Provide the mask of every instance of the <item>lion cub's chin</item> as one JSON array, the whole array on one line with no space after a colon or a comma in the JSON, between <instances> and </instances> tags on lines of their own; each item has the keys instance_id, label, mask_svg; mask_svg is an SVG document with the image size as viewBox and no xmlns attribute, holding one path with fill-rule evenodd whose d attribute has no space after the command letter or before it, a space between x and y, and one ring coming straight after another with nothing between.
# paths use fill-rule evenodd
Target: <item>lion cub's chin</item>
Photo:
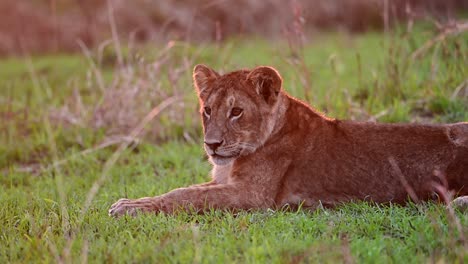
<instances>
[{"instance_id":1,"label":"lion cub's chin","mask_svg":"<svg viewBox=\"0 0 468 264\"><path fill-rule=\"evenodd\" d=\"M223 157L215 155L214 156L210 155L209 158L212 164L219 166L224 166L229 164L233 162L237 157Z\"/></svg>"}]
</instances>

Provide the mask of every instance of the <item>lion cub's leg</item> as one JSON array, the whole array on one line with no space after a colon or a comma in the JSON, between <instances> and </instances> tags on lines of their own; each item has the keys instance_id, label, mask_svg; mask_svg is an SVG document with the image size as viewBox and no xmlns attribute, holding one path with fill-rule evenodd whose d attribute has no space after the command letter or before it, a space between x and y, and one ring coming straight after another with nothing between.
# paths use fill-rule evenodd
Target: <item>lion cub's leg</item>
<instances>
[{"instance_id":1,"label":"lion cub's leg","mask_svg":"<svg viewBox=\"0 0 468 264\"><path fill-rule=\"evenodd\" d=\"M156 212L172 213L178 210L193 211L198 212L213 208L216 209L242 209L261 208L271 206L265 201L269 200L257 193L254 196L249 187L231 184L223 184L221 185L195 186L177 189L163 195L155 197L147 197L133 200L129 199L121 199L112 205L109 211L109 215L117 217L126 214L135 215L139 212Z\"/></svg>"},{"instance_id":2,"label":"lion cub's leg","mask_svg":"<svg viewBox=\"0 0 468 264\"><path fill-rule=\"evenodd\" d=\"M202 187L213 186L217 184L215 180L213 180L208 182L197 184L191 185L190 188L197 187Z\"/></svg>"}]
</instances>

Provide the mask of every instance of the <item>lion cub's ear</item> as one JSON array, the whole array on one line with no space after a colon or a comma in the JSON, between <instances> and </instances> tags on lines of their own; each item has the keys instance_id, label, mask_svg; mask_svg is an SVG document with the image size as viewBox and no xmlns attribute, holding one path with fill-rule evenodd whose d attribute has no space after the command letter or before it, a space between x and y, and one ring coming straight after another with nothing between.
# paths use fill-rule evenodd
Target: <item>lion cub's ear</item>
<instances>
[{"instance_id":1,"label":"lion cub's ear","mask_svg":"<svg viewBox=\"0 0 468 264\"><path fill-rule=\"evenodd\" d=\"M262 96L267 103L271 105L275 103L277 99L282 86L282 79L280 75L274 68L265 66L259 66L251 71L247 77L247 79L251 81L255 88L257 93Z\"/></svg>"},{"instance_id":2,"label":"lion cub's ear","mask_svg":"<svg viewBox=\"0 0 468 264\"><path fill-rule=\"evenodd\" d=\"M199 96L205 91L210 88L212 84L219 76L219 74L210 68L204 65L200 64L199 64L194 67L193 73L193 77L194 85L196 89Z\"/></svg>"}]
</instances>

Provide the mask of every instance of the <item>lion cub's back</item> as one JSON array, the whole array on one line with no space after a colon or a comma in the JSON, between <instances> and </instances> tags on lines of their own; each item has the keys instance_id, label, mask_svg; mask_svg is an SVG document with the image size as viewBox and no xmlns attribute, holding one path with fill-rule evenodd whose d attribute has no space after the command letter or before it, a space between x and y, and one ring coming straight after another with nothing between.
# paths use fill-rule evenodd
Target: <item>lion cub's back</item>
<instances>
[{"instance_id":1,"label":"lion cub's back","mask_svg":"<svg viewBox=\"0 0 468 264\"><path fill-rule=\"evenodd\" d=\"M460 123L445 125L400 124L388 124L344 121L346 122L337 122L337 131L343 135L343 139L351 141L352 144L357 144L375 151L402 155L416 152L422 154L433 155L435 150L452 152L455 147L468 147L468 123Z\"/></svg>"},{"instance_id":2,"label":"lion cub's back","mask_svg":"<svg viewBox=\"0 0 468 264\"><path fill-rule=\"evenodd\" d=\"M335 142L334 147L329 148L331 153L329 158L333 157L338 162L332 163L330 170L334 170L341 175L346 175L347 179L340 177L343 183L359 185L359 189L365 193L372 194L378 200L382 193L392 194L395 200L405 199L406 193L394 168L390 163L390 158L395 160L403 175L419 195L425 196L430 192L435 170L439 170L447 176L451 187L462 187L468 184L468 152L466 145L466 137L467 123L444 125L387 124L365 123L346 121L342 122L337 121L331 135L331 142ZM381 197L382 201L388 197Z\"/></svg>"}]
</instances>

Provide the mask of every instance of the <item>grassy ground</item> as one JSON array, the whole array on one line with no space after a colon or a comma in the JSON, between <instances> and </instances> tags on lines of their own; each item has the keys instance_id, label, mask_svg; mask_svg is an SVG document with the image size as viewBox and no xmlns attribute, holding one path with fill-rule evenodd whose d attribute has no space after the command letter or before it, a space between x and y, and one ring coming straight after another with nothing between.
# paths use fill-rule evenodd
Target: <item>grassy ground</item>
<instances>
[{"instance_id":1,"label":"grassy ground","mask_svg":"<svg viewBox=\"0 0 468 264\"><path fill-rule=\"evenodd\" d=\"M221 44L190 45L182 43L173 43L163 46L134 49L126 48L120 53L107 46L102 52L92 50L89 57L82 55L59 55L42 57L2 59L0 63L0 183L1 187L0 198L0 262L50 262L54 261L129 262L293 262L424 262L429 261L468 262L466 241L468 214L456 213L463 229L461 234L443 206L431 204L411 205L406 207L369 205L364 203L346 204L334 210L320 210L313 212L244 212L234 215L216 210L205 215L148 216L114 219L107 216L108 207L120 197L137 197L161 194L175 188L208 180L209 167L201 147L201 129L197 115L196 97L191 86L191 68L197 63L203 63L224 71L259 65L271 65L277 68L285 79L285 89L295 96L306 100L332 117L389 122L451 122L468 120L467 87L468 44L466 34L448 38L422 53L421 57L413 59L412 54L435 34L429 26L420 26L411 33L395 32L386 37L378 32L355 36L332 34L313 38L310 44L288 46L285 41L246 40L233 39ZM171 96L183 96L183 101L170 106L146 126L138 145L131 139L131 146L121 152L116 146L128 143L128 134L150 110ZM112 154L119 158L113 163Z\"/></svg>"}]
</instances>

